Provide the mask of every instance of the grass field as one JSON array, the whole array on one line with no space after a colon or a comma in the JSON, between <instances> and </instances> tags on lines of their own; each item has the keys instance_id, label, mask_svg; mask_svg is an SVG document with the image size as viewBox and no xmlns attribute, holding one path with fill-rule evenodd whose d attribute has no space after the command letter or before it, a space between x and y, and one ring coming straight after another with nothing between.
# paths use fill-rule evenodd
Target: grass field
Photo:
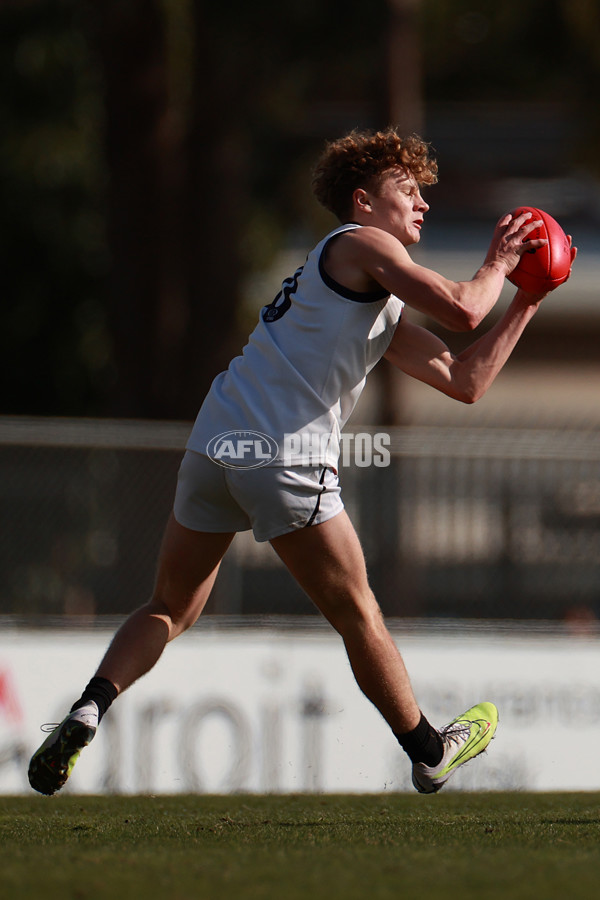
<instances>
[{"instance_id":1,"label":"grass field","mask_svg":"<svg viewBox=\"0 0 600 900\"><path fill-rule=\"evenodd\" d=\"M161 898L222 900L252 900L260 898L370 900L374 898L412 898L426 900L455 896L461 900L484 898L589 900L598 896L600 877L600 794L463 794L450 792L427 798L416 795L349 795L118 797L59 796L55 797L0 797L0 896L9 900L20 898L124 900Z\"/></svg>"}]
</instances>

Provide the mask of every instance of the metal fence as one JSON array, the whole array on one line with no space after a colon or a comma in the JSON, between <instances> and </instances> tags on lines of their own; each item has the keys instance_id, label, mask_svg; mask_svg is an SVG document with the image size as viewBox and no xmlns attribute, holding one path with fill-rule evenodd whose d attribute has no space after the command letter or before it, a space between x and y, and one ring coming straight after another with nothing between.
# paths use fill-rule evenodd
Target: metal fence
<instances>
[{"instance_id":1,"label":"metal fence","mask_svg":"<svg viewBox=\"0 0 600 900\"><path fill-rule=\"evenodd\" d=\"M387 616L417 618L565 619L575 624L595 621L600 614L600 432L597 428L568 430L487 428L479 429L408 427L387 431L391 458L389 466L364 465L365 460L353 454L341 471L344 501L363 543L373 587ZM0 614L38 623L63 616L73 623L88 624L99 617L124 615L144 601L152 589L156 557L164 525L171 506L177 470L189 429L187 424L114 421L27 419L0 419ZM206 613L233 616L255 614L307 616L316 612L267 545L256 544L250 534L239 534L226 557ZM364 429L370 437L379 429Z\"/></svg>"}]
</instances>

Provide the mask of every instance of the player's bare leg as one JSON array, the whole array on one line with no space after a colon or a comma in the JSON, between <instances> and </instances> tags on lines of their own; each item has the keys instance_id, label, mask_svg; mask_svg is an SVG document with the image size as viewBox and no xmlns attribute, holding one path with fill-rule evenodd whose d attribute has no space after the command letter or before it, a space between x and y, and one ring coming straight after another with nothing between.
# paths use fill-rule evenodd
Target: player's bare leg
<instances>
[{"instance_id":1,"label":"player's bare leg","mask_svg":"<svg viewBox=\"0 0 600 900\"><path fill-rule=\"evenodd\" d=\"M342 512L328 522L283 536L272 541L274 548L307 593L342 636L358 685L383 715L413 763L412 774L414 787L421 793L437 792L460 767L484 751L494 735L499 715L493 704L485 702L471 708L438 731L422 715L416 702L403 661L385 625L377 603L368 585L365 563L359 541L346 513Z\"/></svg>"},{"instance_id":2,"label":"player's bare leg","mask_svg":"<svg viewBox=\"0 0 600 900\"><path fill-rule=\"evenodd\" d=\"M120 693L153 667L160 657L167 643L179 635L196 622L208 599L216 578L222 558L234 537L233 533L218 533L196 532L181 526L171 514L162 544L155 587L151 600L131 615L117 632L95 675L111 681Z\"/></svg>"},{"instance_id":3,"label":"player's bare leg","mask_svg":"<svg viewBox=\"0 0 600 900\"><path fill-rule=\"evenodd\" d=\"M363 552L349 516L343 511L325 523L289 533L271 541L272 546L303 589L343 638L353 672L361 689L381 713L396 734L408 732L417 726L421 716L403 660L385 624L377 602L369 586Z\"/></svg>"},{"instance_id":4,"label":"player's bare leg","mask_svg":"<svg viewBox=\"0 0 600 900\"><path fill-rule=\"evenodd\" d=\"M43 794L53 794L65 784L82 750L93 738L102 715L117 695L153 667L160 657L167 643L192 625L203 610L215 580L222 558L234 535L195 532L182 527L171 515L162 545L155 588L151 600L131 615L117 632L97 672L63 721L55 727L33 756L29 768L29 781L33 788Z\"/></svg>"}]
</instances>

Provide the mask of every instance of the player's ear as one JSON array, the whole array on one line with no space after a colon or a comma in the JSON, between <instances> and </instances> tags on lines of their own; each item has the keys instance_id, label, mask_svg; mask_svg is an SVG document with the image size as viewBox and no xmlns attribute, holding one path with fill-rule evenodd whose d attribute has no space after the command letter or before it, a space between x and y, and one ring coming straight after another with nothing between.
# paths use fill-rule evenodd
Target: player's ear
<instances>
[{"instance_id":1,"label":"player's ear","mask_svg":"<svg viewBox=\"0 0 600 900\"><path fill-rule=\"evenodd\" d=\"M371 212L372 208L370 198L370 196L367 191L362 188L356 188L352 196L355 209L361 212Z\"/></svg>"}]
</instances>

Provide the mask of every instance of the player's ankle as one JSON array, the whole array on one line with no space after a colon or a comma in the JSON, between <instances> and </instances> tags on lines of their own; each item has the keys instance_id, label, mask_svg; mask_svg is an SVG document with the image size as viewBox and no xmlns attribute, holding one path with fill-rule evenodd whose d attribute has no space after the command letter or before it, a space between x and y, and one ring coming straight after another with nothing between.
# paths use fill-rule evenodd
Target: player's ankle
<instances>
[{"instance_id":1,"label":"player's ankle","mask_svg":"<svg viewBox=\"0 0 600 900\"><path fill-rule=\"evenodd\" d=\"M102 718L118 694L117 688L107 679L98 676L94 676L87 685L81 697L71 706L71 711L81 708L91 701L95 702L98 708L98 723Z\"/></svg>"},{"instance_id":2,"label":"player's ankle","mask_svg":"<svg viewBox=\"0 0 600 900\"><path fill-rule=\"evenodd\" d=\"M396 738L413 763L423 763L431 768L440 763L443 755L443 744L440 736L436 729L430 724L422 713L420 720L416 727L407 733L395 733Z\"/></svg>"}]
</instances>

